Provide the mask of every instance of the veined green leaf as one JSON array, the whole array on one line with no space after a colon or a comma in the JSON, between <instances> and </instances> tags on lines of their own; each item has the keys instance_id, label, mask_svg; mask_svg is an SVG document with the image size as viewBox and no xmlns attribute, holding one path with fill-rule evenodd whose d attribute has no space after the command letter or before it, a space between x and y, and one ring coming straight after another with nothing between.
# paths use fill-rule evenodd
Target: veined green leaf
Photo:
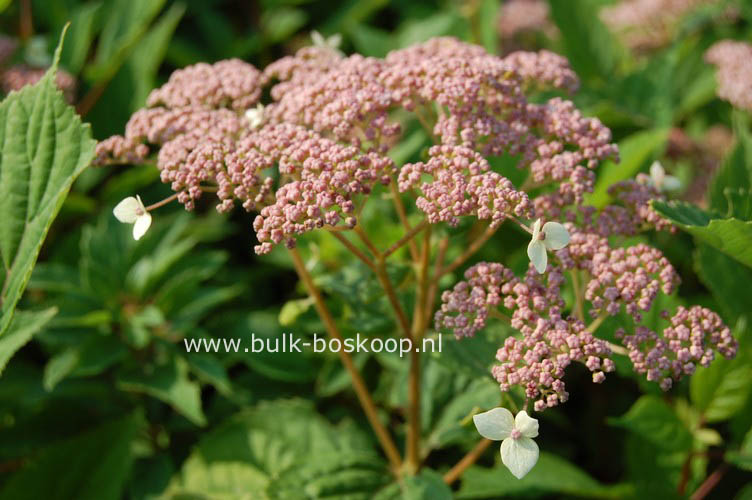
<instances>
[{"instance_id":1,"label":"veined green leaf","mask_svg":"<svg viewBox=\"0 0 752 500\"><path fill-rule=\"evenodd\" d=\"M637 400L627 413L621 417L609 419L611 424L625 428L661 449L672 450L688 450L693 442L689 431L670 406L656 396L646 395Z\"/></svg>"},{"instance_id":2,"label":"veined green leaf","mask_svg":"<svg viewBox=\"0 0 752 500\"><path fill-rule=\"evenodd\" d=\"M8 328L16 305L25 288L45 237L75 178L89 165L94 153L94 142L88 125L82 124L72 107L68 106L54 81L61 50L60 44L56 51L53 65L40 82L8 96L0 105L0 209L3 219L0 229L0 255L3 268L0 277L2 292L0 296L0 336Z\"/></svg>"},{"instance_id":3,"label":"veined green leaf","mask_svg":"<svg viewBox=\"0 0 752 500\"><path fill-rule=\"evenodd\" d=\"M655 201L651 204L656 211L687 232L704 242L712 246L747 266L752 267L752 221L744 221L734 218L727 218L723 219L717 218L686 202L663 202Z\"/></svg>"}]
</instances>

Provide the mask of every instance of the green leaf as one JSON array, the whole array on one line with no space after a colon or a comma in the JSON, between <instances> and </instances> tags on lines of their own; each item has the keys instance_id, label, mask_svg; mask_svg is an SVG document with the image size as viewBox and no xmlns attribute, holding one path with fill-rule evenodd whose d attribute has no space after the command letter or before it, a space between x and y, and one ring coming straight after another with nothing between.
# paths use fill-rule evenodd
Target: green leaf
<instances>
[{"instance_id":1,"label":"green leaf","mask_svg":"<svg viewBox=\"0 0 752 500\"><path fill-rule=\"evenodd\" d=\"M694 259L696 270L701 280L712 293L725 316L732 321L742 316L752 313L752 297L749 293L749 285L752 281L752 268L747 267L716 249L706 244L699 244Z\"/></svg>"},{"instance_id":2,"label":"green leaf","mask_svg":"<svg viewBox=\"0 0 752 500\"><path fill-rule=\"evenodd\" d=\"M85 63L90 50L91 50L96 33L97 15L102 6L102 2L97 2L93 3L88 3L78 6L71 16L71 24L70 31L67 42L64 47L61 56L61 61L62 65L74 74L78 74Z\"/></svg>"},{"instance_id":3,"label":"green leaf","mask_svg":"<svg viewBox=\"0 0 752 500\"><path fill-rule=\"evenodd\" d=\"M184 498L189 495L204 498L237 498L251 491L263 498L270 492L283 492L294 496L280 496L280 498L321 498L325 492L348 490L352 492L367 485L372 487L388 480L388 471L369 441L355 428L345 423L335 426L316 413L311 403L299 400L264 402L250 410L239 413L204 437L185 462L181 472L174 478L166 494L167 498ZM368 498L373 490L353 498Z\"/></svg>"},{"instance_id":4,"label":"green leaf","mask_svg":"<svg viewBox=\"0 0 752 500\"><path fill-rule=\"evenodd\" d=\"M656 156L664 146L667 140L669 129L661 128L638 132L619 142L619 150L620 162L607 161L599 168L597 180L594 188L594 192L587 197L587 202L598 208L605 206L610 200L608 190L612 185L635 176L648 161Z\"/></svg>"},{"instance_id":5,"label":"green leaf","mask_svg":"<svg viewBox=\"0 0 752 500\"><path fill-rule=\"evenodd\" d=\"M592 498L623 498L629 496L629 487L625 485L606 486L599 483L579 468L562 458L546 452L541 452L537 463L526 476L518 480L500 463L494 468L475 466L468 468L462 476L462 485L455 498L460 499L510 497L517 498L521 496L552 494ZM492 446L497 454L498 447Z\"/></svg>"},{"instance_id":6,"label":"green leaf","mask_svg":"<svg viewBox=\"0 0 752 500\"><path fill-rule=\"evenodd\" d=\"M50 321L57 312L57 308L53 307L42 311L19 311L15 314L11 323L5 335L0 340L0 376L10 358Z\"/></svg>"},{"instance_id":7,"label":"green leaf","mask_svg":"<svg viewBox=\"0 0 752 500\"><path fill-rule=\"evenodd\" d=\"M206 419L201 407L200 387L196 382L189 380L187 362L181 358L174 357L168 365L153 367L147 372L125 374L119 377L118 386L124 390L148 394L167 403L193 423L202 426L206 424Z\"/></svg>"},{"instance_id":8,"label":"green leaf","mask_svg":"<svg viewBox=\"0 0 752 500\"><path fill-rule=\"evenodd\" d=\"M453 498L451 489L444 483L441 475L430 469L425 468L417 475L409 476L399 483L393 483L372 496L373 500L438 500L451 499Z\"/></svg>"},{"instance_id":9,"label":"green leaf","mask_svg":"<svg viewBox=\"0 0 752 500\"><path fill-rule=\"evenodd\" d=\"M0 336L7 329L18 301L25 288L45 237L74 180L89 164L93 157L95 144L88 125L82 124L72 107L68 106L54 81L61 49L59 44L53 65L40 82L7 97L0 105L0 211L3 215L3 222L0 226L0 258L3 268L0 274Z\"/></svg>"},{"instance_id":10,"label":"green leaf","mask_svg":"<svg viewBox=\"0 0 752 500\"><path fill-rule=\"evenodd\" d=\"M672 450L688 450L692 443L692 437L689 431L673 410L662 400L656 396L648 395L639 398L624 416L608 420L613 425L625 428L661 449Z\"/></svg>"},{"instance_id":11,"label":"green leaf","mask_svg":"<svg viewBox=\"0 0 752 500\"><path fill-rule=\"evenodd\" d=\"M749 382L752 377L752 365L744 356L733 360L717 359L708 367L699 367L690 380L690 393L692 402L704 417L706 421L711 423L729 419L744 407L752 388Z\"/></svg>"},{"instance_id":12,"label":"green leaf","mask_svg":"<svg viewBox=\"0 0 752 500\"><path fill-rule=\"evenodd\" d=\"M133 461L130 444L143 424L143 417L136 413L120 419L109 422L73 438L52 445L44 450L37 456L33 456L23 468L9 479L0 493L0 500L35 500L43 498L54 498L60 500L115 500L120 498Z\"/></svg>"},{"instance_id":13,"label":"green leaf","mask_svg":"<svg viewBox=\"0 0 752 500\"><path fill-rule=\"evenodd\" d=\"M752 221L744 221L733 218L722 219L714 218L700 209L686 202L665 202L653 201L652 206L656 211L687 232L704 242L712 246L747 266L752 267Z\"/></svg>"},{"instance_id":14,"label":"green leaf","mask_svg":"<svg viewBox=\"0 0 752 500\"><path fill-rule=\"evenodd\" d=\"M738 142L725 159L721 168L714 176L708 192L709 206L715 212L729 216L736 216L729 205L729 200L726 193L726 189L739 190L748 190L752 188L752 138L745 125L739 122L743 120L735 120L735 135Z\"/></svg>"},{"instance_id":15,"label":"green leaf","mask_svg":"<svg viewBox=\"0 0 752 500\"><path fill-rule=\"evenodd\" d=\"M736 466L745 470L752 471L752 427L745 436L739 451L730 451L725 454L724 458Z\"/></svg>"},{"instance_id":16,"label":"green leaf","mask_svg":"<svg viewBox=\"0 0 752 500\"><path fill-rule=\"evenodd\" d=\"M598 78L605 82L610 80L614 72L620 64L624 54L624 50L602 22L598 16L598 9L592 0L571 0L564 2L553 0L549 0L551 17L561 32L565 53L575 71L584 79Z\"/></svg>"}]
</instances>

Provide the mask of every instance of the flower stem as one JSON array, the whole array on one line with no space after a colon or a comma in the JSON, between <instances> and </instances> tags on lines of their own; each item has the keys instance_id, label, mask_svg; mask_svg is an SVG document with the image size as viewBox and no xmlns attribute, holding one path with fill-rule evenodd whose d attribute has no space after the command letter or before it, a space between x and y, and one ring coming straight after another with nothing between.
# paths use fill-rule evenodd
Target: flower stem
<instances>
[{"instance_id":1,"label":"flower stem","mask_svg":"<svg viewBox=\"0 0 752 500\"><path fill-rule=\"evenodd\" d=\"M338 353L345 368L350 375L356 395L388 459L393 472L397 474L401 468L402 462L399 452L389 433L379 419L376 406L368 389L360 373L354 363L351 356L344 349L340 349ZM315 307L329 335L343 343L343 339L326 304L322 295L305 266L298 252L294 249L289 249L296 270L314 301Z\"/></svg>"},{"instance_id":2,"label":"flower stem","mask_svg":"<svg viewBox=\"0 0 752 500\"><path fill-rule=\"evenodd\" d=\"M388 257L396 251L407 243L411 241L415 236L429 226L427 221L423 220L421 223L411 229L401 238L396 242L389 247L383 254L385 258Z\"/></svg>"},{"instance_id":3,"label":"flower stem","mask_svg":"<svg viewBox=\"0 0 752 500\"><path fill-rule=\"evenodd\" d=\"M364 253L351 242L343 235L338 232L329 232L337 239L349 250L359 259L367 265L371 269L375 272L376 270L376 265L373 260Z\"/></svg>"},{"instance_id":4,"label":"flower stem","mask_svg":"<svg viewBox=\"0 0 752 500\"><path fill-rule=\"evenodd\" d=\"M592 321L587 327L587 331L590 333L594 333L597 329L609 315L607 311L602 311L599 316Z\"/></svg>"},{"instance_id":5,"label":"flower stem","mask_svg":"<svg viewBox=\"0 0 752 500\"><path fill-rule=\"evenodd\" d=\"M161 207L173 201L178 198L178 193L174 193L174 194L160 201L146 207L145 206L146 211L151 211Z\"/></svg>"},{"instance_id":6,"label":"flower stem","mask_svg":"<svg viewBox=\"0 0 752 500\"><path fill-rule=\"evenodd\" d=\"M407 218L406 211L399 192L396 182L393 179L390 183L390 187L392 194L392 198L397 214L408 235L412 229ZM417 245L413 239L409 239L408 244L413 261L417 261L419 257Z\"/></svg>"},{"instance_id":7,"label":"flower stem","mask_svg":"<svg viewBox=\"0 0 752 500\"><path fill-rule=\"evenodd\" d=\"M454 466L442 477L445 484L450 485L460 477L468 467L475 463L491 444L491 440L484 438L479 441L475 447L471 450Z\"/></svg>"},{"instance_id":8,"label":"flower stem","mask_svg":"<svg viewBox=\"0 0 752 500\"><path fill-rule=\"evenodd\" d=\"M703 500L720 481L728 469L728 464L722 463L716 470L707 477L696 491L691 495L690 500Z\"/></svg>"},{"instance_id":9,"label":"flower stem","mask_svg":"<svg viewBox=\"0 0 752 500\"><path fill-rule=\"evenodd\" d=\"M584 304L582 291L580 287L579 278L579 272L576 268L571 271L572 283L574 293L576 308L575 313L576 317L582 321L584 321Z\"/></svg>"}]
</instances>

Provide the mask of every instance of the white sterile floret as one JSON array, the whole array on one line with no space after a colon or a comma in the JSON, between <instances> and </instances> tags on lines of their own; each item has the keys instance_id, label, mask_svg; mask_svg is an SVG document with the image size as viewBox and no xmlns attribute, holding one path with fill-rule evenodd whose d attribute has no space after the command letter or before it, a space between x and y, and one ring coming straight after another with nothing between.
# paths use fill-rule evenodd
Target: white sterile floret
<instances>
[{"instance_id":1,"label":"white sterile floret","mask_svg":"<svg viewBox=\"0 0 752 500\"><path fill-rule=\"evenodd\" d=\"M666 175L665 170L661 163L657 161L654 161L650 168L650 173L649 184L660 192L677 190L681 187L681 183L678 178L670 175Z\"/></svg>"},{"instance_id":2,"label":"white sterile floret","mask_svg":"<svg viewBox=\"0 0 752 500\"><path fill-rule=\"evenodd\" d=\"M124 199L115 206L113 213L120 222L133 224L133 236L135 240L139 240L148 230L152 222L152 218L138 195L135 197L128 197Z\"/></svg>"},{"instance_id":3,"label":"white sterile floret","mask_svg":"<svg viewBox=\"0 0 752 500\"><path fill-rule=\"evenodd\" d=\"M250 124L251 129L255 130L259 128L263 123L264 119L264 106L259 102L256 107L248 109L245 113L245 117Z\"/></svg>"},{"instance_id":4,"label":"white sterile floret","mask_svg":"<svg viewBox=\"0 0 752 500\"><path fill-rule=\"evenodd\" d=\"M508 409L499 407L473 416L473 420L478 431L483 437L493 440L502 440L500 451L503 464L509 469L514 476L521 480L536 464L539 456L539 449L533 438L538 436L539 425L537 420L529 416L524 410L519 412L515 418Z\"/></svg>"},{"instance_id":5,"label":"white sterile floret","mask_svg":"<svg viewBox=\"0 0 752 500\"><path fill-rule=\"evenodd\" d=\"M570 237L568 231L562 224L555 222L548 222L541 227L541 218L534 223L532 234L532 238L528 246L527 252L529 257L535 268L540 274L544 273L547 267L547 250L558 250L563 248L569 243Z\"/></svg>"},{"instance_id":6,"label":"white sterile floret","mask_svg":"<svg viewBox=\"0 0 752 500\"><path fill-rule=\"evenodd\" d=\"M315 47L324 48L339 52L339 47L342 41L342 36L338 33L326 38L320 33L315 30L311 32L311 39Z\"/></svg>"}]
</instances>

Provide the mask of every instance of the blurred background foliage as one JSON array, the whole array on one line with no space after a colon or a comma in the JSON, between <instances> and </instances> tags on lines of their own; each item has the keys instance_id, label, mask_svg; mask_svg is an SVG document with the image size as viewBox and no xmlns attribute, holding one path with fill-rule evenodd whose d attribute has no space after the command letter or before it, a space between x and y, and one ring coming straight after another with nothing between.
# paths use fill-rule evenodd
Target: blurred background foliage
<instances>
[{"instance_id":1,"label":"blurred background foliage","mask_svg":"<svg viewBox=\"0 0 752 500\"><path fill-rule=\"evenodd\" d=\"M501 326L459 343L446 336L443 354L424 355L423 437L426 467L419 476L394 484L337 357L331 353L186 353L183 339L279 338L284 331L305 337L324 330L283 252L256 258L248 215L219 216L203 204L190 214L173 205L157 212L154 229L138 243L110 214L115 202L134 193L155 201L171 194L152 166L86 170L77 180L49 234L22 303L25 309L55 306L59 312L6 366L0 381L0 499L217 498L483 498L547 496L553 498L681 498L699 489L714 473L723 477L708 498L752 498L752 353L751 249L735 253L718 244L708 222L725 237L731 221L752 221L752 146L748 115L717 99L714 69L703 61L703 52L719 38L752 39L752 7L745 0L702 3L676 20L659 46L637 47L603 23L597 12L608 0L550 0L546 26L509 36L500 29L501 0L432 1L172 0L0 0L0 30L19 43L10 65L48 66L64 23L71 22L60 65L77 80L73 103L98 140L122 131L128 118L173 70L193 63L237 57L261 67L309 43L311 30L343 35L342 51L376 57L435 36L453 35L500 54L516 49L549 49L566 55L583 82L574 102L610 127L621 149L621 162L602 164L591 204L607 203L607 187L645 170L657 158L685 184L679 197L693 204L662 207L688 231L672 235L640 235L661 249L679 269L684 283L669 305L704 304L720 312L742 345L735 361L718 360L665 395L621 363L603 385L593 385L585 369L568 372L571 401L542 415L541 458L535 469L519 482L498 464L498 453L487 452L450 491L440 476L478 441L468 416L503 402L488 369L507 331ZM323 235L303 237L306 259L347 335L387 336L396 329L370 272ZM396 355L362 353L355 356L390 427L399 431L404 425L406 366ZM523 266L524 241L496 236L475 259L491 259L501 251ZM419 128L408 128L405 142L391 154L400 162L418 158L429 140ZM378 216L388 210L376 199L363 217L388 241L401 229ZM406 270L396 266L389 271L407 295ZM472 234L473 228L465 223L452 232ZM456 272L441 283L447 288L460 276Z\"/></svg>"}]
</instances>

